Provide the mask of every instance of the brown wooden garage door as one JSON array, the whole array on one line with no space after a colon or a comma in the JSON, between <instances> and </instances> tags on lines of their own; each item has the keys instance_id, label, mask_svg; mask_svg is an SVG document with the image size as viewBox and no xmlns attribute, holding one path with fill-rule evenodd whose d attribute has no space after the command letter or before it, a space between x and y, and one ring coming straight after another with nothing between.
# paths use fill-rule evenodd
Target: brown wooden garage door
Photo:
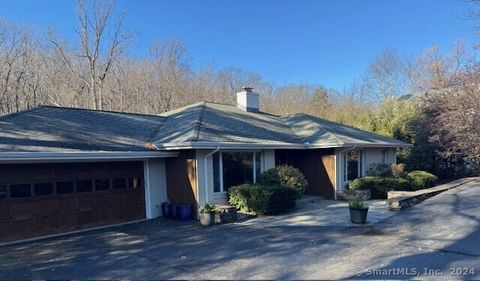
<instances>
[{"instance_id":1,"label":"brown wooden garage door","mask_svg":"<svg viewBox=\"0 0 480 281\"><path fill-rule=\"evenodd\" d=\"M0 165L0 242L19 239L121 222L144 218L145 214L143 167L143 162L107 162L105 163L66 163L44 164L8 164Z\"/></svg>"}]
</instances>

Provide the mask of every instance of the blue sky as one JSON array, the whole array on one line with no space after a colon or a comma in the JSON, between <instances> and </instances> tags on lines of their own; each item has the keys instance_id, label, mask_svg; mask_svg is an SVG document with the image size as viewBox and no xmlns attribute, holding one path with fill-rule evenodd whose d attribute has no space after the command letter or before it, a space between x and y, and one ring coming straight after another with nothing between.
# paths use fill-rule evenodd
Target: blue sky
<instances>
[{"instance_id":1,"label":"blue sky","mask_svg":"<svg viewBox=\"0 0 480 281\"><path fill-rule=\"evenodd\" d=\"M176 38L184 43L195 66L199 67L213 62L219 67L234 66L258 73L268 80L279 84L296 83L314 83L341 90L352 81L361 76L370 61L385 48L393 48L406 55L415 55L432 46L439 46L447 52L455 40L464 39L471 45L475 40L471 22L460 19L468 6L464 0L320 0L292 0L288 1L276 0L168 0L117 0L117 10L126 11L126 24L138 33L133 52L139 55L145 55L149 45L157 39ZM3 0L0 17L42 29L51 26L67 37L72 37L75 24L75 0Z\"/></svg>"}]
</instances>

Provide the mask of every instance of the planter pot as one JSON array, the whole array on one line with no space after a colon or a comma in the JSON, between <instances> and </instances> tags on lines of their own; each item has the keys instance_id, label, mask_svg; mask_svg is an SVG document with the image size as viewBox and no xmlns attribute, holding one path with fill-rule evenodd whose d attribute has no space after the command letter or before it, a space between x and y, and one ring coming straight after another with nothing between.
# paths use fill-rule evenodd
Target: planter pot
<instances>
[{"instance_id":1,"label":"planter pot","mask_svg":"<svg viewBox=\"0 0 480 281\"><path fill-rule=\"evenodd\" d=\"M210 212L208 213L199 213L199 216L201 225L206 226L210 226L214 224L215 222L215 212Z\"/></svg>"},{"instance_id":2,"label":"planter pot","mask_svg":"<svg viewBox=\"0 0 480 281\"><path fill-rule=\"evenodd\" d=\"M366 208L359 209L355 208L349 208L350 214L350 216L352 223L361 224L365 224L367 217L368 211L368 207Z\"/></svg>"}]
</instances>

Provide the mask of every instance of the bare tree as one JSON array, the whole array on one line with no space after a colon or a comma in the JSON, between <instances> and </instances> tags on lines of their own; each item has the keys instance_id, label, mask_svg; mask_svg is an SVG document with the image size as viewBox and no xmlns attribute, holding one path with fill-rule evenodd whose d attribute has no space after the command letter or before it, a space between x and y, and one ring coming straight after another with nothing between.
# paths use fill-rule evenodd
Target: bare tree
<instances>
[{"instance_id":1,"label":"bare tree","mask_svg":"<svg viewBox=\"0 0 480 281\"><path fill-rule=\"evenodd\" d=\"M113 65L119 58L127 41L133 37L133 34L125 31L123 24L124 14L118 15L116 22L111 23L113 15L114 4L114 0L106 1L94 0L91 4L91 14L88 4L85 0L79 0L77 14L78 18L79 28L76 32L80 42L80 46L74 56L70 55L70 51L67 44L60 39L52 30L48 35L48 40L54 46L72 74L76 76L85 86L88 90L88 93L93 100L93 107L96 109L102 109L104 105L104 101L105 79L111 74ZM109 33L113 34L110 38L106 38Z\"/></svg>"},{"instance_id":2,"label":"bare tree","mask_svg":"<svg viewBox=\"0 0 480 281\"><path fill-rule=\"evenodd\" d=\"M365 86L367 86L372 98L377 99L385 100L403 92L404 88L403 72L404 66L404 59L398 55L397 51L392 49L386 49L369 64L365 77Z\"/></svg>"}]
</instances>

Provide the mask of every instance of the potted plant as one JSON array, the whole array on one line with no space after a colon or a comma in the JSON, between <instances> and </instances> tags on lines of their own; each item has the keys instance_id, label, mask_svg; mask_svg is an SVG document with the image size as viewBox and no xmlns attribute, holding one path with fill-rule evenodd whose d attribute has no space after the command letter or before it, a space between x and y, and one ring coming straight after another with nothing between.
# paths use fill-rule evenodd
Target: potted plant
<instances>
[{"instance_id":1,"label":"potted plant","mask_svg":"<svg viewBox=\"0 0 480 281\"><path fill-rule=\"evenodd\" d=\"M213 204L211 205L207 203L206 204L202 206L199 210L199 213L200 223L205 226L210 226L214 224L215 222L215 216L217 209L215 205Z\"/></svg>"},{"instance_id":2,"label":"potted plant","mask_svg":"<svg viewBox=\"0 0 480 281\"><path fill-rule=\"evenodd\" d=\"M369 207L365 205L363 201L358 198L349 202L349 206L350 216L352 223L361 224L365 224L367 217Z\"/></svg>"}]
</instances>

